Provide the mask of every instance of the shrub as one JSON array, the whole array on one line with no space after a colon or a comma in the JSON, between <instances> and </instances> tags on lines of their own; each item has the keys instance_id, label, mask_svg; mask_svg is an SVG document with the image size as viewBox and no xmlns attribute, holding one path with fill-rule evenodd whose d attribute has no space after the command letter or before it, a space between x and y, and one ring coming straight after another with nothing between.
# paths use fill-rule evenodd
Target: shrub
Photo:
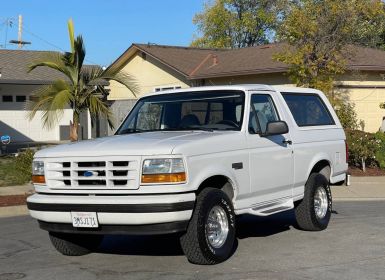
<instances>
[{"instance_id":1,"label":"shrub","mask_svg":"<svg viewBox=\"0 0 385 280\"><path fill-rule=\"evenodd\" d=\"M359 129L359 123L357 117L357 115L352 104L347 102L341 102L336 106L335 110L338 117L344 129L355 130Z\"/></svg>"},{"instance_id":2,"label":"shrub","mask_svg":"<svg viewBox=\"0 0 385 280\"><path fill-rule=\"evenodd\" d=\"M381 141L376 138L374 134L361 131L357 130L346 130L347 141L349 148L349 165L354 166L361 167L364 172L366 171L366 166L377 166L376 153L380 149L380 145Z\"/></svg>"},{"instance_id":3,"label":"shrub","mask_svg":"<svg viewBox=\"0 0 385 280\"><path fill-rule=\"evenodd\" d=\"M377 161L380 168L385 168L385 133L380 131L376 133L375 132L375 137L377 140L379 146L375 154L376 160Z\"/></svg>"},{"instance_id":4,"label":"shrub","mask_svg":"<svg viewBox=\"0 0 385 280\"><path fill-rule=\"evenodd\" d=\"M32 165L33 157L35 152L30 149L28 149L24 151L18 154L18 155L15 159L15 166L17 174L20 176L20 180L24 182L25 183L31 180L32 172Z\"/></svg>"}]
</instances>

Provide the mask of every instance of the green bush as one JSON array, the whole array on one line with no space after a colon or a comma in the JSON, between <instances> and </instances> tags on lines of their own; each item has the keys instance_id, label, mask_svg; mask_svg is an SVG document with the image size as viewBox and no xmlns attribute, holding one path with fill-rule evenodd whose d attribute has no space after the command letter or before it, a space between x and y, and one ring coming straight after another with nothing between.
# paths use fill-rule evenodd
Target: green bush
<instances>
[{"instance_id":1,"label":"green bush","mask_svg":"<svg viewBox=\"0 0 385 280\"><path fill-rule=\"evenodd\" d=\"M369 133L357 130L347 130L346 134L349 150L349 165L353 166L360 167L365 171L366 166L376 166L377 164L376 154L379 150L381 146L381 141L377 139L373 133Z\"/></svg>"},{"instance_id":2,"label":"green bush","mask_svg":"<svg viewBox=\"0 0 385 280\"><path fill-rule=\"evenodd\" d=\"M32 165L33 157L35 152L30 149L28 149L24 151L18 154L18 155L15 159L16 167L16 171L25 183L31 180L32 172Z\"/></svg>"},{"instance_id":3,"label":"green bush","mask_svg":"<svg viewBox=\"0 0 385 280\"><path fill-rule=\"evenodd\" d=\"M352 104L347 102L342 102L336 106L335 110L338 117L344 129L355 130L359 129L359 123L357 117L357 115Z\"/></svg>"},{"instance_id":4,"label":"green bush","mask_svg":"<svg viewBox=\"0 0 385 280\"><path fill-rule=\"evenodd\" d=\"M375 154L376 160L377 161L380 168L385 168L385 133L380 131L376 133L375 132L375 137L377 140L378 144L378 148Z\"/></svg>"}]
</instances>

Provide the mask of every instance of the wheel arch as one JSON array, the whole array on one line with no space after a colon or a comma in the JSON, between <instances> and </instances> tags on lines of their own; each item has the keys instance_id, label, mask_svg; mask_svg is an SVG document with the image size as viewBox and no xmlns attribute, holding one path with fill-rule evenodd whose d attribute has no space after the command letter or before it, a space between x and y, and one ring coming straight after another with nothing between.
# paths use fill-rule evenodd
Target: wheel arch
<instances>
[{"instance_id":1,"label":"wheel arch","mask_svg":"<svg viewBox=\"0 0 385 280\"><path fill-rule=\"evenodd\" d=\"M307 174L307 178L313 173L320 173L324 175L329 182L332 174L332 163L329 157L327 156L320 156L313 160L312 164L310 166L309 170Z\"/></svg>"},{"instance_id":2,"label":"wheel arch","mask_svg":"<svg viewBox=\"0 0 385 280\"><path fill-rule=\"evenodd\" d=\"M208 176L200 182L199 186L196 192L198 194L197 195L204 189L208 187L216 188L220 189L225 192L232 201L234 201L237 194L237 188L233 180L228 176L221 174L213 174L209 176Z\"/></svg>"}]
</instances>

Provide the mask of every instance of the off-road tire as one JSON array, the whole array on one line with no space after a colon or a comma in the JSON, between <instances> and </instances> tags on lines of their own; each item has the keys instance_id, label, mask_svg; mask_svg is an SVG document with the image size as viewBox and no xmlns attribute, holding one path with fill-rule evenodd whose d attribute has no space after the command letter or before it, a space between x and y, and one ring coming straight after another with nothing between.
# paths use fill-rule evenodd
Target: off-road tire
<instances>
[{"instance_id":1,"label":"off-road tire","mask_svg":"<svg viewBox=\"0 0 385 280\"><path fill-rule=\"evenodd\" d=\"M78 256L85 255L97 249L101 243L103 239L103 235L98 235L76 234L61 233L53 232L49 232L49 236L52 244L58 252L64 255L71 256Z\"/></svg>"},{"instance_id":2,"label":"off-road tire","mask_svg":"<svg viewBox=\"0 0 385 280\"><path fill-rule=\"evenodd\" d=\"M212 188L206 188L200 192L200 193L197 197L195 208L187 229L187 232L181 237L180 241L182 249L187 258L191 263L205 265L210 265L222 262L230 257L233 252L234 244L236 236L235 229L235 215L232 202L224 192L218 189ZM210 211L214 206L218 206L222 207L226 214L228 222L229 231L226 239L220 248L215 248L211 246L206 236L206 223Z\"/></svg>"},{"instance_id":3,"label":"off-road tire","mask_svg":"<svg viewBox=\"0 0 385 280\"><path fill-rule=\"evenodd\" d=\"M308 231L320 231L326 229L329 223L332 211L332 197L328 181L322 174L316 173L312 173L309 177L305 185L304 198L300 201L295 203L295 215L298 226L300 229ZM328 205L326 215L321 219L317 218L315 211L314 204L314 200L315 192L319 187L324 188L326 192L328 201Z\"/></svg>"}]
</instances>

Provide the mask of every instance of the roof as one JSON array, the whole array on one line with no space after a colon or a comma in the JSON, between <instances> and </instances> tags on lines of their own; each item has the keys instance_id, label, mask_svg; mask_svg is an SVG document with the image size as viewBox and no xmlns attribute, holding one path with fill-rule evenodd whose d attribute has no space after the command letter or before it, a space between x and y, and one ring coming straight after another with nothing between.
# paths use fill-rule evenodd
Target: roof
<instances>
[{"instance_id":1,"label":"roof","mask_svg":"<svg viewBox=\"0 0 385 280\"><path fill-rule=\"evenodd\" d=\"M130 57L138 52L142 52L181 74L186 78L192 80L196 79L254 74L280 73L288 71L288 65L274 60L273 55L283 50L287 45L283 42L259 46L237 49L214 49L171 46L147 44L134 44L130 47L114 62L108 68L114 67L121 69L128 62ZM352 57L348 62L348 69L354 70L375 71L381 71L385 70L385 51L357 46L350 46Z\"/></svg>"},{"instance_id":2,"label":"roof","mask_svg":"<svg viewBox=\"0 0 385 280\"><path fill-rule=\"evenodd\" d=\"M38 60L44 55L48 53L57 53L50 51L42 51L20 50L8 50L0 49L0 84L37 84L35 85L43 84L49 84L58 79L67 79L64 75L58 71L53 70L47 67L38 67L29 73L28 72L28 66L37 60ZM101 67L97 65L84 65L84 67ZM101 83L105 85L106 81Z\"/></svg>"},{"instance_id":3,"label":"roof","mask_svg":"<svg viewBox=\"0 0 385 280\"><path fill-rule=\"evenodd\" d=\"M52 69L45 67L39 67L35 69L29 73L27 73L29 65L40 58L43 55L50 52L44 51L14 50L0 50L0 71L1 75L0 79L0 83L10 83L33 84L46 84L51 82L59 78L64 78L63 74L57 71L52 71Z\"/></svg>"}]
</instances>

